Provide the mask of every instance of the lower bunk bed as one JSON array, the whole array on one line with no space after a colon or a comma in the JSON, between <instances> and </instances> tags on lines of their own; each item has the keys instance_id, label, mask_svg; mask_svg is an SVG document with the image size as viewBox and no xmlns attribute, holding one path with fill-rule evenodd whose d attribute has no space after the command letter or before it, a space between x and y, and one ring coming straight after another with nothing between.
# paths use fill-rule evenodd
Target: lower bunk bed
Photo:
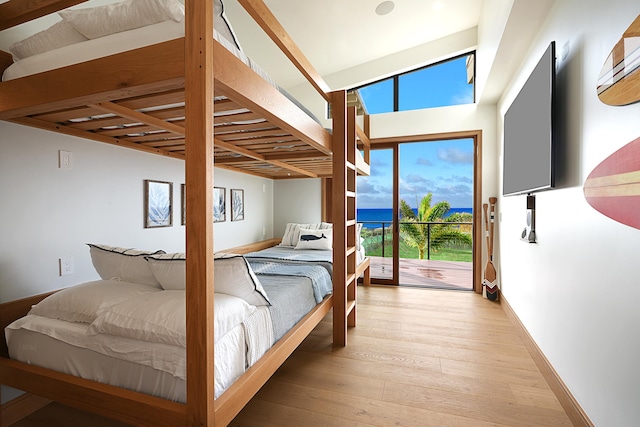
<instances>
[{"instance_id":1,"label":"lower bunk bed","mask_svg":"<svg viewBox=\"0 0 640 427\"><path fill-rule=\"evenodd\" d=\"M186 424L186 379L184 290L179 289L185 258L171 254L142 255L159 273L160 285L105 279L84 284L53 293L4 304L0 308L2 325L8 347L0 360L0 383L63 403L135 425L173 426ZM311 263L298 265L295 272L286 268L279 274L276 260L268 273L252 275L251 259L236 255L227 255L216 259L215 333L214 354L216 412L214 425L227 425L248 401L332 308L331 273L325 266ZM257 278L255 288L246 290L246 283L238 285L238 277L250 280ZM3 425L9 425L12 415L2 410ZM228 289L222 274L226 270L234 288Z\"/></svg>"}]
</instances>

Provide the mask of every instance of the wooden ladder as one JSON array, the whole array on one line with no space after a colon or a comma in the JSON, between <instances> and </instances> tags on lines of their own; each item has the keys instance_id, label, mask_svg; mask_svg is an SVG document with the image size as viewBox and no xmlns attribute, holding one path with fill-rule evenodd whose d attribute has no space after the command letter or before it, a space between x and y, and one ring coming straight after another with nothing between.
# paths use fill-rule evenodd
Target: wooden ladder
<instances>
[{"instance_id":1,"label":"wooden ladder","mask_svg":"<svg viewBox=\"0 0 640 427\"><path fill-rule=\"evenodd\" d=\"M357 278L356 213L356 179L357 175L356 160L357 141L356 132L356 107L346 107L346 91L337 91L332 93L333 141L332 215L333 225L333 278L334 282L333 329L333 338L334 346L347 346L347 327L356 327Z\"/></svg>"}]
</instances>

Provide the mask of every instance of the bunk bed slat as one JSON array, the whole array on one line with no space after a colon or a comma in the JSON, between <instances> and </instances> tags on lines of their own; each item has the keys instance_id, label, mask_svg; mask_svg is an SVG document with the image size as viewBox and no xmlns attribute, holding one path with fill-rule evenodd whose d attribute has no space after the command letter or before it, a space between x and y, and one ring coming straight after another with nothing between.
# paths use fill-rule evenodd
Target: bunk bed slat
<instances>
[{"instance_id":1,"label":"bunk bed slat","mask_svg":"<svg viewBox=\"0 0 640 427\"><path fill-rule=\"evenodd\" d=\"M317 177L317 175L313 173L289 164L276 160L266 161L263 155L244 148L242 147L227 143L218 139L215 139L215 143L216 147L225 149L234 153L240 154L247 157L257 160L266 162L298 173L304 175L311 177Z\"/></svg>"},{"instance_id":2,"label":"bunk bed slat","mask_svg":"<svg viewBox=\"0 0 640 427\"><path fill-rule=\"evenodd\" d=\"M57 111L51 111L46 113L30 115L30 117L41 120L58 123L64 123L77 128L78 129L82 129L81 124L89 122L101 124L96 127L105 126L103 123L115 119L111 117L107 118L95 118L94 116L100 115L100 111L94 108L92 108L83 106L78 108L74 108ZM110 124L106 124L107 127Z\"/></svg>"},{"instance_id":3,"label":"bunk bed slat","mask_svg":"<svg viewBox=\"0 0 640 427\"><path fill-rule=\"evenodd\" d=\"M95 133L89 133L66 126L61 126L56 124L35 119L28 117L9 120L14 123L65 134L81 138L89 139L118 146L146 152L153 154L166 156L179 159L184 159L184 155L179 155L155 148L129 142L121 139L105 136Z\"/></svg>"},{"instance_id":4,"label":"bunk bed slat","mask_svg":"<svg viewBox=\"0 0 640 427\"><path fill-rule=\"evenodd\" d=\"M178 104L184 109L185 96L185 92L183 88L170 91L164 91L161 93L153 93L129 98L118 103L124 107L125 107L135 110L153 108L151 107L164 106Z\"/></svg>"},{"instance_id":5,"label":"bunk bed slat","mask_svg":"<svg viewBox=\"0 0 640 427\"><path fill-rule=\"evenodd\" d=\"M161 130L165 130L169 132L180 136L184 136L185 131L184 127L158 119L150 115L136 111L113 102L105 102L92 105L89 106L108 113L116 114L121 117L144 123Z\"/></svg>"},{"instance_id":6,"label":"bunk bed slat","mask_svg":"<svg viewBox=\"0 0 640 427\"><path fill-rule=\"evenodd\" d=\"M247 168L243 168L222 164L216 164L216 168L217 167L231 171L241 173L247 174L263 178L272 179L277 178L277 174L272 173L270 170L269 173L262 172Z\"/></svg>"}]
</instances>

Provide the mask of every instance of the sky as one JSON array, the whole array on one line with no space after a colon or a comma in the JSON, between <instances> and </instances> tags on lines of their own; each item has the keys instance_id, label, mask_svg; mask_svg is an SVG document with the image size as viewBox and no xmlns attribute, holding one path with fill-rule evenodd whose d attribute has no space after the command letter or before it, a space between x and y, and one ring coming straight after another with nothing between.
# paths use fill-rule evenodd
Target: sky
<instances>
[{"instance_id":1,"label":"sky","mask_svg":"<svg viewBox=\"0 0 640 427\"><path fill-rule=\"evenodd\" d=\"M427 193L432 193L432 205L441 201L449 201L451 208L471 208L473 197L473 139L469 139L408 143L401 145L399 154L400 160L400 199L404 200L412 207L416 208L418 203ZM357 186L357 208L392 208L393 158L391 149L371 151L371 175L358 177Z\"/></svg>"},{"instance_id":2,"label":"sky","mask_svg":"<svg viewBox=\"0 0 640 427\"><path fill-rule=\"evenodd\" d=\"M415 208L425 195L432 192L432 205L441 201L449 201L451 208L471 208L473 197L473 161L474 147L472 139L406 143L400 146L400 165L399 169L400 187L400 198ZM473 85L467 84L466 75L465 57L464 57L401 76L400 82L400 110L464 104L473 102ZM357 208L392 208L393 158L391 149L371 151L371 176L357 178ZM371 114L390 111L389 95L393 91L388 79L361 93L368 110Z\"/></svg>"}]
</instances>

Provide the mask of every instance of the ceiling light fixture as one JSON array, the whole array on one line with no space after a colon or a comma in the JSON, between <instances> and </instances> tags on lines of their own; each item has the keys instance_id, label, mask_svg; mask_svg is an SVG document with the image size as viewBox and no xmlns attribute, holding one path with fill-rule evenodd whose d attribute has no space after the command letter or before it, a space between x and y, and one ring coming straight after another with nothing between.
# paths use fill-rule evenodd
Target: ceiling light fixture
<instances>
[{"instance_id":1,"label":"ceiling light fixture","mask_svg":"<svg viewBox=\"0 0 640 427\"><path fill-rule=\"evenodd\" d=\"M376 14L377 14L381 16L389 14L393 9L395 5L393 1L383 1L377 6L375 10Z\"/></svg>"}]
</instances>

